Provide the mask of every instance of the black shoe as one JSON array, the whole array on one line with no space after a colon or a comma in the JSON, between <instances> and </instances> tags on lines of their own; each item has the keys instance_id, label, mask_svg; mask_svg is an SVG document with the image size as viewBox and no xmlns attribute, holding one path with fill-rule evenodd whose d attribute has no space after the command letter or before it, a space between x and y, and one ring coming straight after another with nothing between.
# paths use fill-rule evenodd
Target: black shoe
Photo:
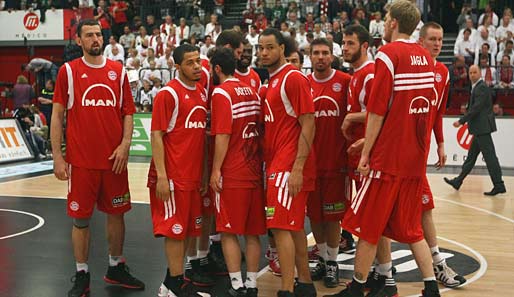
<instances>
[{"instance_id":1,"label":"black shoe","mask_svg":"<svg viewBox=\"0 0 514 297\"><path fill-rule=\"evenodd\" d=\"M221 243L219 242L213 242L210 247L210 250L208 254L208 261L209 269L208 267L209 272L210 272L215 275L228 275L228 271L222 250Z\"/></svg>"},{"instance_id":2,"label":"black shoe","mask_svg":"<svg viewBox=\"0 0 514 297\"><path fill-rule=\"evenodd\" d=\"M258 289L256 288L248 288L247 287L246 292L247 290L246 297L257 297L258 295Z\"/></svg>"},{"instance_id":3,"label":"black shoe","mask_svg":"<svg viewBox=\"0 0 514 297\"><path fill-rule=\"evenodd\" d=\"M438 292L429 292L425 290L422 290L422 295L420 296L425 297L441 297L440 293Z\"/></svg>"},{"instance_id":4,"label":"black shoe","mask_svg":"<svg viewBox=\"0 0 514 297\"><path fill-rule=\"evenodd\" d=\"M104 281L111 284L118 285L128 289L140 290L144 290L145 284L130 274L129 268L125 263L121 262L116 266L109 266L106 274L104 277Z\"/></svg>"},{"instance_id":5,"label":"black shoe","mask_svg":"<svg viewBox=\"0 0 514 297\"><path fill-rule=\"evenodd\" d=\"M349 285L348 287L341 291L335 294L329 295L325 295L322 297L364 297L364 294L361 292L357 294L353 294L350 289Z\"/></svg>"},{"instance_id":6,"label":"black shoe","mask_svg":"<svg viewBox=\"0 0 514 297\"><path fill-rule=\"evenodd\" d=\"M355 241L351 233L345 230L342 230L340 243L339 246L339 253L342 253L351 254L355 253L356 247Z\"/></svg>"},{"instance_id":7,"label":"black shoe","mask_svg":"<svg viewBox=\"0 0 514 297\"><path fill-rule=\"evenodd\" d=\"M437 281L433 280L435 281L425 281L424 284L424 288L422 291L422 297L440 297L439 289Z\"/></svg>"},{"instance_id":8,"label":"black shoe","mask_svg":"<svg viewBox=\"0 0 514 297\"><path fill-rule=\"evenodd\" d=\"M295 297L295 294L289 291L278 291L277 293L277 297Z\"/></svg>"},{"instance_id":9,"label":"black shoe","mask_svg":"<svg viewBox=\"0 0 514 297\"><path fill-rule=\"evenodd\" d=\"M505 186L496 186L489 192L484 192L483 194L487 196L496 196L497 194L501 194L506 193L506 189Z\"/></svg>"},{"instance_id":10,"label":"black shoe","mask_svg":"<svg viewBox=\"0 0 514 297\"><path fill-rule=\"evenodd\" d=\"M297 297L315 297L317 296L316 289L313 283L304 283L296 282L294 288L294 296Z\"/></svg>"},{"instance_id":11,"label":"black shoe","mask_svg":"<svg viewBox=\"0 0 514 297\"><path fill-rule=\"evenodd\" d=\"M207 261L207 258L201 259L190 260L191 269L185 269L184 280L192 283L197 286L205 287L209 286L213 286L215 284L215 280L208 273L207 269L203 269L202 264L201 266L201 261Z\"/></svg>"},{"instance_id":12,"label":"black shoe","mask_svg":"<svg viewBox=\"0 0 514 297\"><path fill-rule=\"evenodd\" d=\"M311 277L313 281L318 281L323 279L326 275L326 265L325 260L321 257L320 256L318 262L315 267L310 270Z\"/></svg>"},{"instance_id":13,"label":"black shoe","mask_svg":"<svg viewBox=\"0 0 514 297\"><path fill-rule=\"evenodd\" d=\"M245 297L247 293L246 289L245 287L241 287L236 290L231 285L230 288L227 293L229 296L236 297Z\"/></svg>"},{"instance_id":14,"label":"black shoe","mask_svg":"<svg viewBox=\"0 0 514 297\"><path fill-rule=\"evenodd\" d=\"M390 279L388 280L386 276L380 275L379 274L378 281L378 286L372 289L366 296L367 297L398 297L398 291L397 287L394 283L394 279Z\"/></svg>"},{"instance_id":15,"label":"black shoe","mask_svg":"<svg viewBox=\"0 0 514 297\"><path fill-rule=\"evenodd\" d=\"M443 178L446 183L450 185L456 190L458 191L460 188L462 184L462 182L460 182L454 178L455 179L450 179L445 177Z\"/></svg>"},{"instance_id":16,"label":"black shoe","mask_svg":"<svg viewBox=\"0 0 514 297\"><path fill-rule=\"evenodd\" d=\"M68 297L84 297L89 296L90 289L89 284L90 286L90 273L88 272L82 271L78 271L72 278L71 280L74 284L72 288L68 293Z\"/></svg>"},{"instance_id":17,"label":"black shoe","mask_svg":"<svg viewBox=\"0 0 514 297\"><path fill-rule=\"evenodd\" d=\"M181 288L181 294L176 296L181 297L208 297L213 296L210 291L204 288L200 288L189 282L184 282L184 283Z\"/></svg>"},{"instance_id":18,"label":"black shoe","mask_svg":"<svg viewBox=\"0 0 514 297\"><path fill-rule=\"evenodd\" d=\"M338 286L339 284L339 270L338 263L335 261L327 261L326 264L326 274L324 278L323 279L325 287L330 288L334 288Z\"/></svg>"},{"instance_id":19,"label":"black shoe","mask_svg":"<svg viewBox=\"0 0 514 297\"><path fill-rule=\"evenodd\" d=\"M364 285L364 291L377 291L381 288L381 284L379 280L379 273L374 269L373 271L369 273L365 284Z\"/></svg>"}]
</instances>

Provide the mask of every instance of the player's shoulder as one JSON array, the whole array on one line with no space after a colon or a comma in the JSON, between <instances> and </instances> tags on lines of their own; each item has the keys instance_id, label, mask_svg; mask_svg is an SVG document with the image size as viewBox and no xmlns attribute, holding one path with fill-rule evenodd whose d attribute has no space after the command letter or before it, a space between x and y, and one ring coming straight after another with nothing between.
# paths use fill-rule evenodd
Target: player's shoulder
<instances>
[{"instance_id":1,"label":"player's shoulder","mask_svg":"<svg viewBox=\"0 0 514 297\"><path fill-rule=\"evenodd\" d=\"M448 70L447 66L443 63L439 61L437 61L435 67L438 72L447 73L448 73L449 70Z\"/></svg>"},{"instance_id":2,"label":"player's shoulder","mask_svg":"<svg viewBox=\"0 0 514 297\"><path fill-rule=\"evenodd\" d=\"M333 80L342 81L340 82L348 83L351 79L351 75L342 71L338 70L335 70L335 74Z\"/></svg>"}]
</instances>

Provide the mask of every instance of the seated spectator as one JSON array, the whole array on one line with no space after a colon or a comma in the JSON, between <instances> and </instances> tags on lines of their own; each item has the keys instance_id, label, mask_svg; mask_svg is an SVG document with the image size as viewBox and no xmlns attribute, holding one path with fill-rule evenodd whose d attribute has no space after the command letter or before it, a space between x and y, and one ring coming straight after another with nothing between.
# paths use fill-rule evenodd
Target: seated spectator
<instances>
[{"instance_id":1,"label":"seated spectator","mask_svg":"<svg viewBox=\"0 0 514 297\"><path fill-rule=\"evenodd\" d=\"M450 90L465 90L469 88L468 69L467 65L466 65L464 56L458 54L455 58L453 64L449 66L450 83Z\"/></svg>"},{"instance_id":2,"label":"seated spectator","mask_svg":"<svg viewBox=\"0 0 514 297\"><path fill-rule=\"evenodd\" d=\"M29 145L34 153L36 160L45 159L46 157L46 151L45 142L43 138L37 134L31 132L31 129L34 125L34 115L31 111L29 102L24 102L21 106L15 109L13 116L19 123Z\"/></svg>"},{"instance_id":3,"label":"seated spectator","mask_svg":"<svg viewBox=\"0 0 514 297\"><path fill-rule=\"evenodd\" d=\"M255 23L255 25L257 28L257 33L259 33L261 32L268 27L268 20L265 15L264 13L258 13L257 16Z\"/></svg>"},{"instance_id":4,"label":"seated spectator","mask_svg":"<svg viewBox=\"0 0 514 297\"><path fill-rule=\"evenodd\" d=\"M151 82L149 80L145 79L143 79L143 86L140 91L139 94L139 103L144 106L145 105L152 105L153 103L152 90Z\"/></svg>"},{"instance_id":5,"label":"seated spectator","mask_svg":"<svg viewBox=\"0 0 514 297\"><path fill-rule=\"evenodd\" d=\"M466 19L466 27L460 30L458 35L457 37L457 41L463 39L465 29L469 29L471 32L469 33L471 33L469 37L472 42L476 42L477 39L479 34L477 30L474 26L473 20L470 18L468 19Z\"/></svg>"},{"instance_id":6,"label":"seated spectator","mask_svg":"<svg viewBox=\"0 0 514 297\"><path fill-rule=\"evenodd\" d=\"M149 48L155 48L157 44L157 37L161 37L161 40L165 40L166 36L165 34L160 32L160 30L158 26L154 26L154 27L152 30L152 34L149 38L148 45ZM170 29L171 32L174 29Z\"/></svg>"},{"instance_id":7,"label":"seated spectator","mask_svg":"<svg viewBox=\"0 0 514 297\"><path fill-rule=\"evenodd\" d=\"M172 33L170 32L172 27L176 28L176 26L173 22L172 18L170 15L166 15L164 19L164 24L163 22L160 26L160 32L168 36Z\"/></svg>"},{"instance_id":8,"label":"seated spectator","mask_svg":"<svg viewBox=\"0 0 514 297\"><path fill-rule=\"evenodd\" d=\"M153 85L157 80L162 81L161 71L156 68L156 62L157 61L153 60L149 62L149 69L143 71L143 80L147 80L148 81Z\"/></svg>"},{"instance_id":9,"label":"seated spectator","mask_svg":"<svg viewBox=\"0 0 514 297\"><path fill-rule=\"evenodd\" d=\"M314 17L312 13L308 13L306 17L305 26L306 33L307 32L313 32L314 30L315 23L314 21Z\"/></svg>"},{"instance_id":10,"label":"seated spectator","mask_svg":"<svg viewBox=\"0 0 514 297\"><path fill-rule=\"evenodd\" d=\"M341 23L343 28L351 24L351 20L350 19L347 11L342 11L341 14L340 19L340 23Z\"/></svg>"},{"instance_id":11,"label":"seated spectator","mask_svg":"<svg viewBox=\"0 0 514 297\"><path fill-rule=\"evenodd\" d=\"M103 54L104 57L110 57L108 56L112 54L112 49L113 47L117 47L118 48L118 52L123 58L125 55L125 54L123 46L117 42L117 40L115 36L111 36L109 39L109 43L105 48Z\"/></svg>"},{"instance_id":12,"label":"seated spectator","mask_svg":"<svg viewBox=\"0 0 514 297\"><path fill-rule=\"evenodd\" d=\"M480 35L478 37L475 41L475 59L474 64L478 65L479 61L479 56L480 52L482 49L482 44L487 43L489 47L490 53L493 57L496 57L497 51L497 45L496 41L493 37L489 36L489 31L484 28L482 28L479 32Z\"/></svg>"},{"instance_id":13,"label":"seated spectator","mask_svg":"<svg viewBox=\"0 0 514 297\"><path fill-rule=\"evenodd\" d=\"M307 43L307 34L308 34L305 30L305 25L302 24L300 27L299 32L296 32L295 40L298 46L299 47L303 47L304 44ZM310 34L312 34L311 32Z\"/></svg>"},{"instance_id":14,"label":"seated spectator","mask_svg":"<svg viewBox=\"0 0 514 297\"><path fill-rule=\"evenodd\" d=\"M162 80L162 84L165 85L174 77L176 77L176 73L175 72L177 71L174 66L174 62L173 57L169 57L171 58L168 58L165 65L166 65L167 70L161 72Z\"/></svg>"},{"instance_id":15,"label":"seated spectator","mask_svg":"<svg viewBox=\"0 0 514 297\"><path fill-rule=\"evenodd\" d=\"M249 33L246 35L245 39L249 42L253 49L253 53L255 53L258 46L258 40L259 36L257 32L257 27L256 25L252 25L251 24Z\"/></svg>"},{"instance_id":16,"label":"seated spectator","mask_svg":"<svg viewBox=\"0 0 514 297\"><path fill-rule=\"evenodd\" d=\"M313 35L314 39L322 38L326 38L326 36L325 32L321 31L321 24L317 23L314 26L314 30Z\"/></svg>"},{"instance_id":17,"label":"seated spectator","mask_svg":"<svg viewBox=\"0 0 514 297\"><path fill-rule=\"evenodd\" d=\"M45 85L45 87L41 90L41 94L38 98L39 103L41 112L43 113L46 119L47 124L50 128L51 124L52 108L53 101L54 87L54 83L52 80L48 80Z\"/></svg>"},{"instance_id":18,"label":"seated spectator","mask_svg":"<svg viewBox=\"0 0 514 297\"><path fill-rule=\"evenodd\" d=\"M207 55L210 49L214 48L215 46L210 35L206 35L204 40L204 44L200 47L200 55L204 56L208 56Z\"/></svg>"},{"instance_id":19,"label":"seated spectator","mask_svg":"<svg viewBox=\"0 0 514 297\"><path fill-rule=\"evenodd\" d=\"M136 37L135 36L131 31L129 26L127 24L123 29L124 33L121 37L120 35L120 43L123 47L125 52L128 53L128 50L131 48L135 47L135 41Z\"/></svg>"},{"instance_id":20,"label":"seated spectator","mask_svg":"<svg viewBox=\"0 0 514 297\"><path fill-rule=\"evenodd\" d=\"M490 53L490 47L488 43L483 43L479 52L475 53L475 59L476 59L480 60L482 57L486 57L489 65L495 67L496 65L496 59L495 55Z\"/></svg>"},{"instance_id":21,"label":"seated spectator","mask_svg":"<svg viewBox=\"0 0 514 297\"><path fill-rule=\"evenodd\" d=\"M459 108L460 115L465 115L467 112L467 104L461 104L460 109Z\"/></svg>"},{"instance_id":22,"label":"seated spectator","mask_svg":"<svg viewBox=\"0 0 514 297\"><path fill-rule=\"evenodd\" d=\"M180 18L180 23L178 27L176 29L176 33L177 39L180 45L181 40L185 40L189 39L190 32L190 28L186 23L186 19L184 18Z\"/></svg>"},{"instance_id":23,"label":"seated spectator","mask_svg":"<svg viewBox=\"0 0 514 297\"><path fill-rule=\"evenodd\" d=\"M324 14L320 16L321 31L325 33L328 33L332 31L332 23L328 21L327 17L328 16Z\"/></svg>"},{"instance_id":24,"label":"seated spectator","mask_svg":"<svg viewBox=\"0 0 514 297\"><path fill-rule=\"evenodd\" d=\"M175 33L176 32L176 28L175 27L171 27L170 30L170 35L167 36L164 41L167 49L169 47L173 50L180 45L179 44L177 37Z\"/></svg>"},{"instance_id":25,"label":"seated spectator","mask_svg":"<svg viewBox=\"0 0 514 297\"><path fill-rule=\"evenodd\" d=\"M199 39L204 39L205 35L205 30L204 26L200 23L200 19L198 16L194 16L196 17L193 17L193 23L190 27L190 35L194 35Z\"/></svg>"},{"instance_id":26,"label":"seated spectator","mask_svg":"<svg viewBox=\"0 0 514 297\"><path fill-rule=\"evenodd\" d=\"M23 75L19 75L17 78L16 83L13 87L10 95L13 100L14 109L20 108L25 104L30 106L31 99L35 97L35 93L32 87L28 82L27 78Z\"/></svg>"},{"instance_id":27,"label":"seated spectator","mask_svg":"<svg viewBox=\"0 0 514 297\"><path fill-rule=\"evenodd\" d=\"M145 27L144 26L140 26L139 29L139 34L137 37L136 35L134 47L137 48L143 46L143 42L145 41L148 42L149 36L147 35L147 31Z\"/></svg>"},{"instance_id":28,"label":"seated spectator","mask_svg":"<svg viewBox=\"0 0 514 297\"><path fill-rule=\"evenodd\" d=\"M491 20L489 16L485 16L483 20L483 21L477 29L479 32L484 28L488 30L490 36L494 38L496 35L496 28L495 26L491 24Z\"/></svg>"},{"instance_id":29,"label":"seated spectator","mask_svg":"<svg viewBox=\"0 0 514 297\"><path fill-rule=\"evenodd\" d=\"M36 134L38 135L46 141L48 139L49 133L49 128L47 120L45 116L36 105L30 105L30 110L34 116L34 122L33 126L30 127L31 132ZM44 151L46 155L46 145Z\"/></svg>"},{"instance_id":30,"label":"seated spectator","mask_svg":"<svg viewBox=\"0 0 514 297\"><path fill-rule=\"evenodd\" d=\"M483 23L484 18L487 16L491 19L491 22L493 26L497 27L499 24L499 20L498 16L493 10L492 6L488 3L487 3L485 8L485 12L481 14L479 19L478 22L479 23Z\"/></svg>"},{"instance_id":31,"label":"seated spectator","mask_svg":"<svg viewBox=\"0 0 514 297\"><path fill-rule=\"evenodd\" d=\"M153 79L153 85L151 93L153 98L155 98L157 94L160 90L162 87L161 78L159 77L157 77Z\"/></svg>"},{"instance_id":32,"label":"seated spectator","mask_svg":"<svg viewBox=\"0 0 514 297\"><path fill-rule=\"evenodd\" d=\"M464 3L462 7L460 15L458 17L456 22L459 27L459 30L465 29L467 20L470 20L476 24L477 18L476 14L473 13L471 6L469 3Z\"/></svg>"},{"instance_id":33,"label":"seated spectator","mask_svg":"<svg viewBox=\"0 0 514 297\"><path fill-rule=\"evenodd\" d=\"M335 42L332 34L328 33L326 37L326 39L330 41L331 42L333 47L333 52L332 50L333 55L337 57L338 58L342 56L342 49L340 44Z\"/></svg>"},{"instance_id":34,"label":"seated spectator","mask_svg":"<svg viewBox=\"0 0 514 297\"><path fill-rule=\"evenodd\" d=\"M159 65L160 68L166 68L167 63L168 59L172 58L172 52L173 52L171 48L167 47L164 52L164 54L159 57L156 62L156 65Z\"/></svg>"},{"instance_id":35,"label":"seated spectator","mask_svg":"<svg viewBox=\"0 0 514 297\"><path fill-rule=\"evenodd\" d=\"M357 23L355 24L359 24L365 28L369 28L369 21L366 16L364 9L357 9L355 13L355 16L353 20L351 20Z\"/></svg>"},{"instance_id":36,"label":"seated spectator","mask_svg":"<svg viewBox=\"0 0 514 297\"><path fill-rule=\"evenodd\" d=\"M510 114L504 112L503 106L501 104L497 103L493 104L493 111L494 115L499 117L504 116L510 116Z\"/></svg>"},{"instance_id":37,"label":"seated spectator","mask_svg":"<svg viewBox=\"0 0 514 297\"><path fill-rule=\"evenodd\" d=\"M154 49L156 58L158 58L164 55L165 45L161 36L157 36L156 41L156 43Z\"/></svg>"},{"instance_id":38,"label":"seated spectator","mask_svg":"<svg viewBox=\"0 0 514 297\"><path fill-rule=\"evenodd\" d=\"M481 70L481 78L483 79L487 86L492 87L496 86L496 70L495 68L490 66L488 60L486 56L481 56L479 65Z\"/></svg>"},{"instance_id":39,"label":"seated spectator","mask_svg":"<svg viewBox=\"0 0 514 297\"><path fill-rule=\"evenodd\" d=\"M374 13L374 19L370 21L369 27L369 31L370 35L374 38L381 38L384 34L384 22L382 18L381 12L378 11Z\"/></svg>"},{"instance_id":40,"label":"seated spectator","mask_svg":"<svg viewBox=\"0 0 514 297\"><path fill-rule=\"evenodd\" d=\"M342 44L342 41L343 35L339 21L335 20L332 23L332 31L330 32L332 35L335 42L339 44Z\"/></svg>"},{"instance_id":41,"label":"seated spectator","mask_svg":"<svg viewBox=\"0 0 514 297\"><path fill-rule=\"evenodd\" d=\"M156 26L158 26L155 21L155 17L151 14L146 16L146 21L144 25L147 32L153 32L153 28Z\"/></svg>"},{"instance_id":42,"label":"seated spectator","mask_svg":"<svg viewBox=\"0 0 514 297\"><path fill-rule=\"evenodd\" d=\"M281 28L280 32L282 35L283 36L287 38L291 37L291 35L289 31L289 26L287 22L281 22Z\"/></svg>"},{"instance_id":43,"label":"seated spectator","mask_svg":"<svg viewBox=\"0 0 514 297\"><path fill-rule=\"evenodd\" d=\"M139 57L138 52L135 48L130 48L128 51L128 56L125 62L125 67L128 69L132 69L133 67L133 60Z\"/></svg>"},{"instance_id":44,"label":"seated spectator","mask_svg":"<svg viewBox=\"0 0 514 297\"><path fill-rule=\"evenodd\" d=\"M299 22L298 16L296 12L290 12L288 15L288 17L287 22L290 28L294 28L297 32L298 31L301 25L300 20Z\"/></svg>"},{"instance_id":45,"label":"seated spectator","mask_svg":"<svg viewBox=\"0 0 514 297\"><path fill-rule=\"evenodd\" d=\"M218 24L218 18L217 14L211 14L210 18L210 22L205 25L205 29L204 33L207 35L211 35L211 37L213 36L212 32L213 33L217 24L219 25L219 30L221 30L221 25Z\"/></svg>"},{"instance_id":46,"label":"seated spectator","mask_svg":"<svg viewBox=\"0 0 514 297\"><path fill-rule=\"evenodd\" d=\"M156 61L155 52L153 48L148 48L146 51L146 57L143 61L142 66L144 68L150 68L150 62L154 61L155 63ZM159 67L161 66L156 66Z\"/></svg>"},{"instance_id":47,"label":"seated spectator","mask_svg":"<svg viewBox=\"0 0 514 297\"><path fill-rule=\"evenodd\" d=\"M288 20L291 14L296 14L294 15L298 18L300 18L302 17L301 12L299 8L297 3L294 1L290 1L288 4L287 16Z\"/></svg>"},{"instance_id":48,"label":"seated spectator","mask_svg":"<svg viewBox=\"0 0 514 297\"><path fill-rule=\"evenodd\" d=\"M112 47L110 52L107 54L106 58L111 60L114 61L120 61L123 65L125 60L123 54L121 53L120 52L118 47L114 46L115 47Z\"/></svg>"},{"instance_id":49,"label":"seated spectator","mask_svg":"<svg viewBox=\"0 0 514 297\"><path fill-rule=\"evenodd\" d=\"M319 1L315 0L307 0L303 1L301 9L302 13L302 16L306 16L309 14L313 15L318 15L319 13ZM312 31L312 29L311 30L307 30L308 32Z\"/></svg>"},{"instance_id":50,"label":"seated spectator","mask_svg":"<svg viewBox=\"0 0 514 297\"><path fill-rule=\"evenodd\" d=\"M137 71L133 70L128 70L127 74L129 83L130 85L131 93L133 97L135 103L138 103L139 96L139 92L141 85L141 83L139 79L139 75Z\"/></svg>"},{"instance_id":51,"label":"seated spectator","mask_svg":"<svg viewBox=\"0 0 514 297\"><path fill-rule=\"evenodd\" d=\"M496 30L496 35L495 33L497 44L502 48L502 50L505 45L504 43L509 39L509 31L510 33L511 37L514 31L514 27L511 23L511 16L507 14L505 15L504 15L502 19L502 23Z\"/></svg>"},{"instance_id":52,"label":"seated spectator","mask_svg":"<svg viewBox=\"0 0 514 297\"><path fill-rule=\"evenodd\" d=\"M505 89L506 88L513 88L514 86L514 82L513 67L510 62L510 58L508 55L504 55L500 65L497 70L498 70L498 83L497 87Z\"/></svg>"},{"instance_id":53,"label":"seated spectator","mask_svg":"<svg viewBox=\"0 0 514 297\"><path fill-rule=\"evenodd\" d=\"M507 55L510 59L510 64L513 65L514 65L514 42L511 40L507 40L509 41L506 41L505 49L501 50L496 57L496 59L499 65L500 63L503 58L503 56Z\"/></svg>"},{"instance_id":54,"label":"seated spectator","mask_svg":"<svg viewBox=\"0 0 514 297\"><path fill-rule=\"evenodd\" d=\"M221 34L222 30L221 24L217 23L216 22L214 29L211 33L212 40L215 44L219 35Z\"/></svg>"},{"instance_id":55,"label":"seated spectator","mask_svg":"<svg viewBox=\"0 0 514 297\"><path fill-rule=\"evenodd\" d=\"M475 51L475 46L474 42L470 39L471 33L471 29L470 31L468 28L464 29L463 39L457 40L454 47L454 54L455 56L460 55L464 56L465 60L468 65L472 64L474 60L475 54L474 49Z\"/></svg>"}]
</instances>

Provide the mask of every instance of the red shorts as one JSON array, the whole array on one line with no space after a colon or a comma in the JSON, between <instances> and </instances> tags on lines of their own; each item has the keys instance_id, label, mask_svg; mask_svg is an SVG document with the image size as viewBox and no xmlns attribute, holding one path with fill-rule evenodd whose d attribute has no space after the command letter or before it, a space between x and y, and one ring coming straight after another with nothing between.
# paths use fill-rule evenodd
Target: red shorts
<instances>
[{"instance_id":1,"label":"red shorts","mask_svg":"<svg viewBox=\"0 0 514 297\"><path fill-rule=\"evenodd\" d=\"M412 243L417 242L423 239L423 231L421 223L422 205L420 198L422 178L411 178L407 179L376 172L372 170L368 177L363 178L363 186L352 199L350 208L346 212L343 221L343 228L361 238L373 244L377 244L379 239L382 235L403 243Z\"/></svg>"},{"instance_id":2,"label":"red shorts","mask_svg":"<svg viewBox=\"0 0 514 297\"><path fill-rule=\"evenodd\" d=\"M98 210L113 215L125 213L131 209L131 205L127 169L120 174L116 174L111 170L106 170L88 169L69 165L69 173L67 203L67 214L73 218L91 218L96 202Z\"/></svg>"},{"instance_id":3,"label":"red shorts","mask_svg":"<svg viewBox=\"0 0 514 297\"><path fill-rule=\"evenodd\" d=\"M355 168L349 168L348 174L350 178L355 184L356 191L357 193L362 185L362 177L358 170ZM351 186L350 187L351 189Z\"/></svg>"},{"instance_id":4,"label":"red shorts","mask_svg":"<svg viewBox=\"0 0 514 297\"><path fill-rule=\"evenodd\" d=\"M216 231L241 235L262 235L266 233L266 219L264 195L262 186L255 188L224 188L221 193L216 193Z\"/></svg>"},{"instance_id":5,"label":"red shorts","mask_svg":"<svg viewBox=\"0 0 514 297\"><path fill-rule=\"evenodd\" d=\"M343 218L346 207L346 201L347 197L350 197L349 177L345 175L343 175L336 177L321 177L316 180L316 187L315 191L310 193L307 202L307 214L311 221L316 223L329 222L335 222L339 221Z\"/></svg>"},{"instance_id":6,"label":"red shorts","mask_svg":"<svg viewBox=\"0 0 514 297\"><path fill-rule=\"evenodd\" d=\"M214 216L215 214L215 195L210 186L209 187L207 193L203 196L201 197L202 203L201 211L203 216Z\"/></svg>"},{"instance_id":7,"label":"red shorts","mask_svg":"<svg viewBox=\"0 0 514 297\"><path fill-rule=\"evenodd\" d=\"M163 201L156 196L156 187L149 188L150 194L150 201L154 234L155 237L165 237L182 240L188 237L200 236L202 226L201 203L201 198L198 190L178 190L176 187L169 200Z\"/></svg>"},{"instance_id":8,"label":"red shorts","mask_svg":"<svg viewBox=\"0 0 514 297\"><path fill-rule=\"evenodd\" d=\"M421 193L422 205L422 212L434 209L435 205L434 207L433 195L429 184L426 175L424 176L422 183L422 189Z\"/></svg>"}]
</instances>

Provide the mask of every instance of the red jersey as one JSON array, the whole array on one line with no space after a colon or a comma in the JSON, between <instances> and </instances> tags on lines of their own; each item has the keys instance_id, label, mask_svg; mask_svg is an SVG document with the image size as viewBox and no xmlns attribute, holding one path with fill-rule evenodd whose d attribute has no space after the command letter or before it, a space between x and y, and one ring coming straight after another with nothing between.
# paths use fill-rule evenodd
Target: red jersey
<instances>
[{"instance_id":1,"label":"red jersey","mask_svg":"<svg viewBox=\"0 0 514 297\"><path fill-rule=\"evenodd\" d=\"M374 61L367 61L357 69L354 69L354 73L352 77L348 91L348 104L347 109L348 113L365 112L374 78ZM365 136L365 123L353 123L350 129L351 138L349 141L349 145L362 138ZM349 156L349 166L352 168L357 168L360 160L360 154Z\"/></svg>"},{"instance_id":2,"label":"red jersey","mask_svg":"<svg viewBox=\"0 0 514 297\"><path fill-rule=\"evenodd\" d=\"M66 146L66 161L74 166L92 169L101 169L110 170L115 160L107 160L121 143L123 136L123 116L135 114L135 107L127 75L123 66L119 63L106 59L102 65L93 65L86 62L83 57L64 64L59 70L53 100L67 108Z\"/></svg>"},{"instance_id":3,"label":"red jersey","mask_svg":"<svg viewBox=\"0 0 514 297\"><path fill-rule=\"evenodd\" d=\"M380 171L394 176L405 177L420 177L426 173L426 161L424 157L428 152L429 146L426 139L431 130L430 121L431 98L433 98L434 78L434 62L427 50L413 41L399 40L383 46L376 55L375 66L375 77L380 78L381 82L373 84L367 107L368 112L385 117L381 130L371 151L370 160L370 169Z\"/></svg>"},{"instance_id":4,"label":"red jersey","mask_svg":"<svg viewBox=\"0 0 514 297\"><path fill-rule=\"evenodd\" d=\"M223 179L223 187L254 187L262 182L262 155L260 149L260 135L263 134L259 130L260 125L261 103L256 93L251 87L235 78L227 80L223 83L214 89L211 100L211 135L222 134L231 134L227 153L221 168L221 172Z\"/></svg>"},{"instance_id":5,"label":"red jersey","mask_svg":"<svg viewBox=\"0 0 514 297\"><path fill-rule=\"evenodd\" d=\"M298 122L298 117L302 115L315 112L309 80L299 71L293 66L289 64L285 64L269 76L269 82L264 103L265 129L264 142L264 154L266 165L266 171L268 176L278 172L290 172L294 164L297 154L298 142L301 130L301 127ZM312 150L304 165L304 190L313 190L316 171L314 154ZM312 184L308 183L306 179L312 180Z\"/></svg>"},{"instance_id":6,"label":"red jersey","mask_svg":"<svg viewBox=\"0 0 514 297\"><path fill-rule=\"evenodd\" d=\"M202 86L198 82L195 88L186 85L177 77L160 90L154 100L151 129L153 131L165 131L163 138L166 171L168 179L172 179L175 186L182 190L190 190L197 189L200 185L202 175L207 111L207 97ZM148 176L148 186L157 183L157 173L155 167L154 160L152 159Z\"/></svg>"},{"instance_id":7,"label":"red jersey","mask_svg":"<svg viewBox=\"0 0 514 297\"><path fill-rule=\"evenodd\" d=\"M118 1L118 2L115 6L113 3L109 9L112 15L113 13L114 17L114 21L116 24L125 23L127 22L127 18L126 13L125 11L120 11L120 9L128 8L126 3L123 1ZM116 7L116 12L114 12L114 10Z\"/></svg>"},{"instance_id":8,"label":"red jersey","mask_svg":"<svg viewBox=\"0 0 514 297\"><path fill-rule=\"evenodd\" d=\"M333 176L346 171L347 164L346 151L346 142L341 132L341 125L346 115L347 97L347 92L351 76L343 72L332 69L332 72L328 78L321 80L316 79L313 73L308 76L313 92L316 122L316 132L313 145L316 156L317 177Z\"/></svg>"},{"instance_id":9,"label":"red jersey","mask_svg":"<svg viewBox=\"0 0 514 297\"><path fill-rule=\"evenodd\" d=\"M258 93L261 86L261 81L259 76L257 72L250 67L248 67L248 71L245 73L239 72L236 68L234 75L234 77L238 79L248 85L252 87L256 93Z\"/></svg>"},{"instance_id":10,"label":"red jersey","mask_svg":"<svg viewBox=\"0 0 514 297\"><path fill-rule=\"evenodd\" d=\"M446 107L450 85L449 82L449 72L447 68L444 64L440 62L436 62L435 69L435 100L432 100L431 121L431 127L433 127L434 134L437 142L438 143L444 142L442 122L442 118L446 111ZM428 143L430 144L430 135L429 133Z\"/></svg>"},{"instance_id":11,"label":"red jersey","mask_svg":"<svg viewBox=\"0 0 514 297\"><path fill-rule=\"evenodd\" d=\"M212 79L210 76L210 69L209 60L205 57L202 56L201 58L202 70L201 77L199 82L205 90L210 91L210 88L212 84Z\"/></svg>"}]
</instances>

